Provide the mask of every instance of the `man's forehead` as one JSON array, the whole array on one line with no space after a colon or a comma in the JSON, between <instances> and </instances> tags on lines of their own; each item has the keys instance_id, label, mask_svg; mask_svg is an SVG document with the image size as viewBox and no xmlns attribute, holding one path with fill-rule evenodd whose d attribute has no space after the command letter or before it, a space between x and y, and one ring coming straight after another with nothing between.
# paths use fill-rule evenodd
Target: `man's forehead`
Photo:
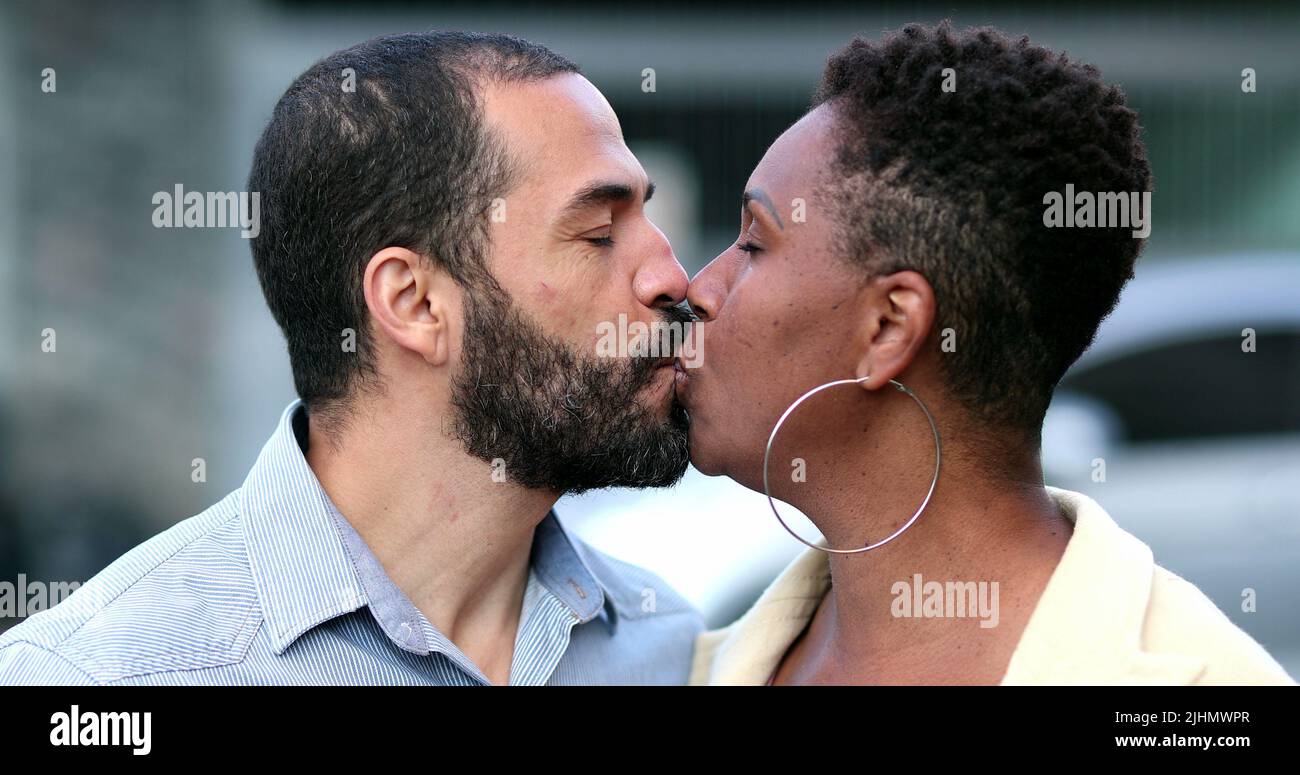
<instances>
[{"instance_id":1,"label":"man's forehead","mask_svg":"<svg viewBox=\"0 0 1300 775\"><path fill-rule=\"evenodd\" d=\"M485 121L503 136L511 148L528 148L536 155L578 153L591 145L623 144L621 128L614 112L604 97L589 81L576 73L566 73L533 81L489 84L483 91Z\"/></svg>"},{"instance_id":2,"label":"man's forehead","mask_svg":"<svg viewBox=\"0 0 1300 775\"><path fill-rule=\"evenodd\" d=\"M568 73L532 82L492 85L484 91L484 118L505 144L514 162L521 167L517 186L544 187L559 198L592 183L619 183L638 189L645 186L645 173L624 143L620 126L612 109L601 93L581 75Z\"/></svg>"}]
</instances>

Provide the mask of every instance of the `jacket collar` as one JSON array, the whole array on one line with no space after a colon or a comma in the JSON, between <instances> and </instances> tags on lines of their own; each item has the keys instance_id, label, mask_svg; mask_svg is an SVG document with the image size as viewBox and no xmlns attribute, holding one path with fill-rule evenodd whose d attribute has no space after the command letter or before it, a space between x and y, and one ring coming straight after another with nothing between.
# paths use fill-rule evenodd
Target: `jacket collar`
<instances>
[{"instance_id":1,"label":"jacket collar","mask_svg":"<svg viewBox=\"0 0 1300 775\"><path fill-rule=\"evenodd\" d=\"M273 649L279 655L302 634L324 622L371 603L332 517L328 497L303 455L307 445L307 414L301 401L294 401L284 411L275 432L265 445L240 490L242 522L251 569ZM579 623L585 623L603 613L611 630L619 613L632 613L630 591L619 584L617 574L571 539L552 510L539 525L534 536L531 566L541 582L570 609Z\"/></svg>"},{"instance_id":2,"label":"jacket collar","mask_svg":"<svg viewBox=\"0 0 1300 775\"><path fill-rule=\"evenodd\" d=\"M1146 652L1141 648L1156 566L1149 546L1119 527L1098 503L1081 493L1049 487L1048 492L1075 526L1069 544L1032 614L1003 679L1005 685L1043 683L1126 685L1131 684L1190 684L1205 668L1205 659L1188 655Z\"/></svg>"},{"instance_id":3,"label":"jacket collar","mask_svg":"<svg viewBox=\"0 0 1300 775\"><path fill-rule=\"evenodd\" d=\"M1189 684L1205 669L1204 659L1187 655L1149 653L1142 649L1142 630L1146 617L1155 568L1150 548L1119 527L1094 500L1078 493L1048 486L1046 491L1076 528L1014 651L1001 684ZM829 560L824 552L810 548L795 559L742 618L729 628L700 636L692 683L764 684L813 614L831 584Z\"/></svg>"},{"instance_id":4,"label":"jacket collar","mask_svg":"<svg viewBox=\"0 0 1300 775\"><path fill-rule=\"evenodd\" d=\"M797 556L763 593L751 608L729 627L700 635L697 641L690 684L759 685L766 683L791 645L807 625L830 586L831 576L828 556L820 550L808 549Z\"/></svg>"}]
</instances>

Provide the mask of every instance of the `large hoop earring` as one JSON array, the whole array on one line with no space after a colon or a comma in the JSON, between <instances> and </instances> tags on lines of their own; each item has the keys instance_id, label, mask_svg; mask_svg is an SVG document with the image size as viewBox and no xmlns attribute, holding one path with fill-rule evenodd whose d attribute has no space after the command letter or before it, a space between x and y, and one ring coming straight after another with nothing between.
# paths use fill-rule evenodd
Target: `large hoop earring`
<instances>
[{"instance_id":1,"label":"large hoop earring","mask_svg":"<svg viewBox=\"0 0 1300 775\"><path fill-rule=\"evenodd\" d=\"M916 394L899 382L891 379L890 384L913 399L924 413L931 427L935 443L935 464L933 478L928 491L920 506L907 522L896 531L884 539L860 548L848 549L838 549L815 545L798 535L784 520L777 509L770 490L768 467L770 455L775 438L783 424L802 403L817 393L836 386L865 383L870 377L866 376L859 379L842 379L820 385L808 391L790 405L777 421L768 439L764 454L763 469L764 491L771 509L780 523L795 539L812 548L834 554L857 554L881 547L899 536L913 525L927 506L937 485L941 462L941 447L940 434L931 412Z\"/></svg>"}]
</instances>

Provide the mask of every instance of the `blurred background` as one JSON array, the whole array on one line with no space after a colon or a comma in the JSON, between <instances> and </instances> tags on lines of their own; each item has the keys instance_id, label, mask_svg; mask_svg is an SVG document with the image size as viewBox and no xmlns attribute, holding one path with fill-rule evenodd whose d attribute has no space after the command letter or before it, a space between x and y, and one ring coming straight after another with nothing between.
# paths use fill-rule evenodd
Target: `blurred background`
<instances>
[{"instance_id":1,"label":"blurred background","mask_svg":"<svg viewBox=\"0 0 1300 775\"><path fill-rule=\"evenodd\" d=\"M599 7L487 2L465 9L433 3L236 0L192 3L2 3L0 9L0 582L85 580L139 541L206 507L240 484L293 392L283 341L262 301L247 245L234 229L154 229L152 195L160 190L235 191L243 189L253 145L279 94L314 59L377 34L445 28L508 32L546 44L576 61L614 104L630 146L659 185L652 212L692 275L734 238L738 228L738 195L766 146L805 109L826 57L858 31L872 36L912 21L991 24L1096 64L1140 113L1155 174L1154 229L1136 278L1092 349L1063 382L1044 432L1047 483L1087 492L1154 549L1157 561L1200 586L1228 615L1300 677L1300 55L1300 8L1296 4L1106 3L944 5L867 3L660 2ZM692 471L674 491L606 491L563 500L556 510L576 532L615 556L650 567L697 604L713 626L731 622L799 549L753 492ZM1242 69L1256 70L1256 92L1242 93ZM1243 329L1255 331L1255 353L1242 353ZM57 352L43 352L44 329L56 331ZM45 68L54 68L56 91L42 90ZM655 91L642 91L645 67L654 69ZM205 461L206 481L192 481L197 458ZM1106 460L1106 480L1095 479L1097 458ZM0 616L0 631L19 620Z\"/></svg>"}]
</instances>

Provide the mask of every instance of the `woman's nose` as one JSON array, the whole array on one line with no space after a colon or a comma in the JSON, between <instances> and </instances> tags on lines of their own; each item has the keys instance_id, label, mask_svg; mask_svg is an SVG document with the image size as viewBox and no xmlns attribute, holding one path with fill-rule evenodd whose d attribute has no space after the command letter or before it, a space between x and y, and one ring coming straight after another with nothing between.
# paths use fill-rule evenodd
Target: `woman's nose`
<instances>
[{"instance_id":1,"label":"woman's nose","mask_svg":"<svg viewBox=\"0 0 1300 775\"><path fill-rule=\"evenodd\" d=\"M691 280L687 290L687 301L692 309L703 323L715 319L724 302L727 290L727 285L719 266L719 262L717 257Z\"/></svg>"}]
</instances>

